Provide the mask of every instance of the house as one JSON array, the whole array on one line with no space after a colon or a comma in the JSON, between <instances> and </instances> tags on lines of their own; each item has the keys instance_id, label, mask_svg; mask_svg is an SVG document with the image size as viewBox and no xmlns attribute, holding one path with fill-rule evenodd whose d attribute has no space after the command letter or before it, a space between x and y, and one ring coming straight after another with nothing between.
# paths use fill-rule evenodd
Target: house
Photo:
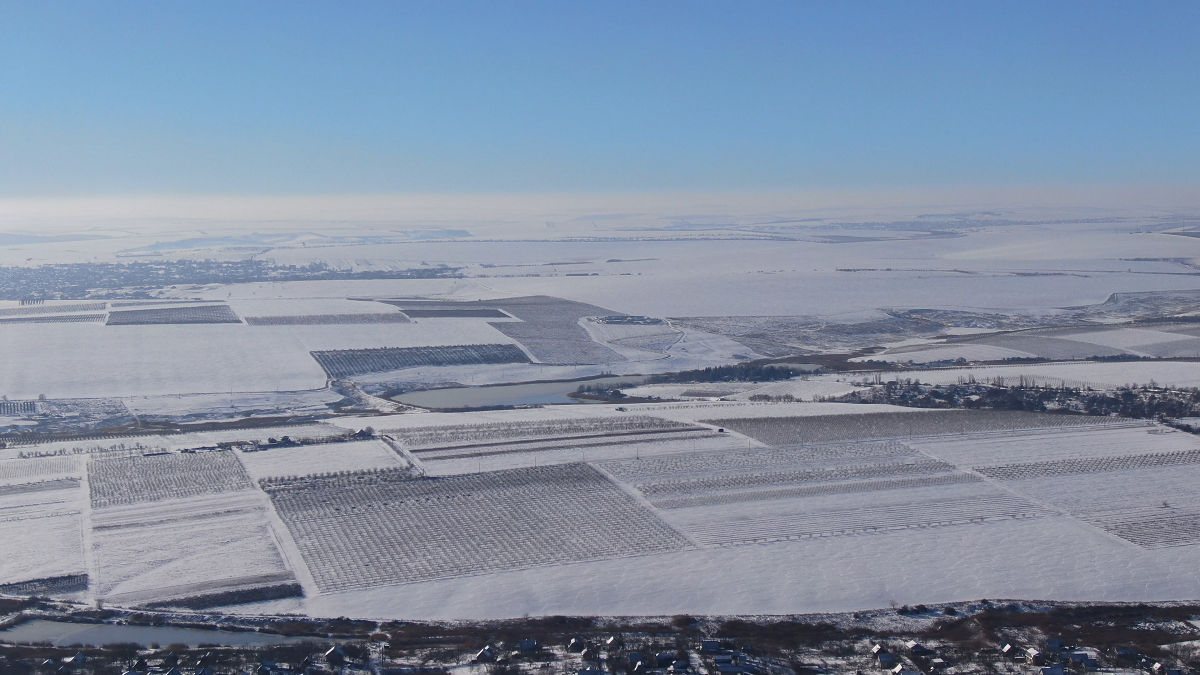
<instances>
[{"instance_id":1,"label":"house","mask_svg":"<svg viewBox=\"0 0 1200 675\"><path fill-rule=\"evenodd\" d=\"M661 668L665 668L671 665L676 659L676 652L667 651L656 653L655 660L656 667Z\"/></svg>"},{"instance_id":2,"label":"house","mask_svg":"<svg viewBox=\"0 0 1200 675\"><path fill-rule=\"evenodd\" d=\"M1070 664L1077 666L1086 670L1097 670L1099 667L1099 662L1095 654L1087 651L1076 651L1069 654L1068 659Z\"/></svg>"},{"instance_id":3,"label":"house","mask_svg":"<svg viewBox=\"0 0 1200 675\"><path fill-rule=\"evenodd\" d=\"M901 665L897 665L889 671L893 675L922 675L920 671Z\"/></svg>"},{"instance_id":4,"label":"house","mask_svg":"<svg viewBox=\"0 0 1200 675\"><path fill-rule=\"evenodd\" d=\"M1043 663L1044 659L1041 651L1033 647L1029 647L1024 650L1024 657L1027 663L1033 665L1040 665Z\"/></svg>"},{"instance_id":5,"label":"house","mask_svg":"<svg viewBox=\"0 0 1200 675\"><path fill-rule=\"evenodd\" d=\"M914 640L911 640L905 643L905 647L909 653L914 656L927 656L933 653L932 651L920 643Z\"/></svg>"},{"instance_id":6,"label":"house","mask_svg":"<svg viewBox=\"0 0 1200 675\"><path fill-rule=\"evenodd\" d=\"M497 659L498 649L489 643L479 650L474 656L473 661L477 663L486 663L493 662Z\"/></svg>"},{"instance_id":7,"label":"house","mask_svg":"<svg viewBox=\"0 0 1200 675\"><path fill-rule=\"evenodd\" d=\"M899 660L897 656L887 652L883 652L876 655L877 660L880 668L885 669L891 669L897 665Z\"/></svg>"},{"instance_id":8,"label":"house","mask_svg":"<svg viewBox=\"0 0 1200 675\"><path fill-rule=\"evenodd\" d=\"M1041 668L1041 675L1065 675L1066 673L1063 664L1056 664L1052 666Z\"/></svg>"},{"instance_id":9,"label":"house","mask_svg":"<svg viewBox=\"0 0 1200 675\"><path fill-rule=\"evenodd\" d=\"M536 639L526 638L521 640L517 644L517 650L526 653L537 651L539 645Z\"/></svg>"},{"instance_id":10,"label":"house","mask_svg":"<svg viewBox=\"0 0 1200 675\"><path fill-rule=\"evenodd\" d=\"M712 639L701 640L701 645L700 649L701 653L715 653L721 651L720 641Z\"/></svg>"}]
</instances>

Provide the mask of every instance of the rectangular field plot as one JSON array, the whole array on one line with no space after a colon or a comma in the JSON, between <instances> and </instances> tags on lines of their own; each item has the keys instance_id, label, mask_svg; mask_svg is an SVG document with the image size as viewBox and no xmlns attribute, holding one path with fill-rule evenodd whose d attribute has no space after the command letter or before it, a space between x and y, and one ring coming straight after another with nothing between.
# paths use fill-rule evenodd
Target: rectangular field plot
<instances>
[{"instance_id":1,"label":"rectangular field plot","mask_svg":"<svg viewBox=\"0 0 1200 675\"><path fill-rule=\"evenodd\" d=\"M1131 514L1117 518L1110 518L1098 524L1110 533L1144 548L1150 549L1192 545L1200 543L1200 507L1186 510L1166 510L1155 513L1145 513Z\"/></svg>"},{"instance_id":2,"label":"rectangular field plot","mask_svg":"<svg viewBox=\"0 0 1200 675\"><path fill-rule=\"evenodd\" d=\"M226 305L208 305L204 306L192 306L110 311L108 318L107 325L193 324L234 323L241 322L235 313Z\"/></svg>"},{"instance_id":3,"label":"rectangular field plot","mask_svg":"<svg viewBox=\"0 0 1200 675\"><path fill-rule=\"evenodd\" d=\"M779 449L743 449L734 451L685 453L670 456L602 462L597 465L613 476L634 486L656 507L667 510L844 495L860 495L851 499L864 500L879 498L874 493L980 482L979 476L955 470L955 466L925 456L896 441L867 442L801 446Z\"/></svg>"},{"instance_id":4,"label":"rectangular field plot","mask_svg":"<svg viewBox=\"0 0 1200 675\"><path fill-rule=\"evenodd\" d=\"M598 306L547 296L527 296L480 302L402 301L385 301L403 308L406 313L410 310L469 311L474 309L501 310L509 317L515 317L521 321L507 321L490 324L497 330L520 343L541 363L565 365L595 364L617 362L625 359L614 351L595 342L578 321L584 317L616 315L612 311Z\"/></svg>"},{"instance_id":5,"label":"rectangular field plot","mask_svg":"<svg viewBox=\"0 0 1200 675\"><path fill-rule=\"evenodd\" d=\"M306 315L260 316L247 316L244 320L248 325L257 326L321 325L346 325L369 324L410 323L410 319L400 312L387 313L320 314Z\"/></svg>"},{"instance_id":6,"label":"rectangular field plot","mask_svg":"<svg viewBox=\"0 0 1200 675\"><path fill-rule=\"evenodd\" d=\"M813 468L784 471L727 475L639 484L639 490L657 505L659 501L698 495L714 496L721 493L733 493L744 494L749 491L767 490L774 491L791 486L797 486L838 484L861 481L875 481L900 477L932 476L952 472L954 466L941 462L926 460L922 461L881 462L821 468Z\"/></svg>"},{"instance_id":7,"label":"rectangular field plot","mask_svg":"<svg viewBox=\"0 0 1200 675\"><path fill-rule=\"evenodd\" d=\"M42 507L22 514L0 514L0 540L3 544L4 555L0 555L0 585L18 584L86 574L83 552L81 518L77 511Z\"/></svg>"},{"instance_id":8,"label":"rectangular field plot","mask_svg":"<svg viewBox=\"0 0 1200 675\"><path fill-rule=\"evenodd\" d=\"M330 377L337 378L423 366L467 365L476 364L525 363L529 360L525 353L513 344L480 344L476 345L451 345L424 347L408 347L313 351L312 355Z\"/></svg>"},{"instance_id":9,"label":"rectangular field plot","mask_svg":"<svg viewBox=\"0 0 1200 675\"><path fill-rule=\"evenodd\" d=\"M38 316L7 318L0 318L0 324L27 323L103 323L108 316L104 314L78 314L76 315L52 316Z\"/></svg>"},{"instance_id":10,"label":"rectangular field plot","mask_svg":"<svg viewBox=\"0 0 1200 675\"><path fill-rule=\"evenodd\" d=\"M1126 350L1088 342L1033 334L1008 334L1000 336L981 338L967 342L989 345L1028 353L1039 357L1054 360L1067 360L1094 357L1116 356L1129 353Z\"/></svg>"},{"instance_id":11,"label":"rectangular field plot","mask_svg":"<svg viewBox=\"0 0 1200 675\"><path fill-rule=\"evenodd\" d=\"M268 328L250 330L240 323L139 325L116 328L104 324L83 323L77 324L23 324L4 326L0 333L0 352L23 355L21 359L0 359L0 377L10 398L37 399L41 393L53 399L65 399L154 396L197 393L293 391L323 387L327 378L309 354L312 348L327 348L328 342L312 346L300 344L288 334L263 339L254 333ZM295 327L275 329L281 332L310 330L322 327Z\"/></svg>"},{"instance_id":12,"label":"rectangular field plot","mask_svg":"<svg viewBox=\"0 0 1200 675\"><path fill-rule=\"evenodd\" d=\"M0 460L0 485L34 482L64 478L77 478L83 475L84 467L82 458L72 455L50 457Z\"/></svg>"},{"instance_id":13,"label":"rectangular field plot","mask_svg":"<svg viewBox=\"0 0 1200 675\"><path fill-rule=\"evenodd\" d=\"M254 487L244 468L232 451L190 453L168 453L114 457L94 456L88 464L88 471L92 506L96 508L233 491Z\"/></svg>"},{"instance_id":14,"label":"rectangular field plot","mask_svg":"<svg viewBox=\"0 0 1200 675\"><path fill-rule=\"evenodd\" d=\"M1028 429L1087 426L1113 424L1109 418L1088 416L984 410L934 410L917 413L892 412L856 415L831 415L796 417L770 417L703 420L709 424L729 428L768 445L783 446L794 444L876 439L1014 431Z\"/></svg>"},{"instance_id":15,"label":"rectangular field plot","mask_svg":"<svg viewBox=\"0 0 1200 675\"><path fill-rule=\"evenodd\" d=\"M79 479L69 478L16 485L0 486L0 518L13 520L39 517L58 514L69 514L79 512L83 505Z\"/></svg>"},{"instance_id":16,"label":"rectangular field plot","mask_svg":"<svg viewBox=\"0 0 1200 675\"><path fill-rule=\"evenodd\" d=\"M33 587L54 586L56 578L85 574L80 511L83 505L79 478L71 477L0 486L0 569L0 585L25 584Z\"/></svg>"},{"instance_id":17,"label":"rectangular field plot","mask_svg":"<svg viewBox=\"0 0 1200 675\"><path fill-rule=\"evenodd\" d=\"M1069 460L1081 457L1081 448L1086 448L1086 456L1095 458L1147 453L1166 453L1200 448L1200 438L1142 421L1131 421L1127 425L1018 431L1001 435L982 435L971 438L925 438L909 441L913 447L936 457L963 467L983 467L1056 460Z\"/></svg>"},{"instance_id":18,"label":"rectangular field plot","mask_svg":"<svg viewBox=\"0 0 1200 675\"><path fill-rule=\"evenodd\" d=\"M406 448L420 451L432 449L462 449L486 445L493 446L508 442L521 442L540 440L576 439L624 434L676 431L699 428L692 424L643 415L623 415L607 417L585 417L453 425L389 428L385 430L403 442Z\"/></svg>"},{"instance_id":19,"label":"rectangular field plot","mask_svg":"<svg viewBox=\"0 0 1200 675\"><path fill-rule=\"evenodd\" d=\"M539 363L559 365L580 365L613 363L625 360L620 354L592 340L584 328L575 323L549 322L531 323L523 322L493 323L494 328L527 348Z\"/></svg>"},{"instance_id":20,"label":"rectangular field plot","mask_svg":"<svg viewBox=\"0 0 1200 675\"><path fill-rule=\"evenodd\" d=\"M1175 463L1153 464L1135 460L1158 457L1173 458L1172 454L1099 459L1120 461L1091 464L1095 459L1079 458L1080 468L1097 469L1093 471L1065 471L1062 462L1047 462L1046 471L1016 473L1006 480L1005 487L1039 500L1107 532L1144 548L1157 548L1200 544L1200 465L1193 463Z\"/></svg>"},{"instance_id":21,"label":"rectangular field plot","mask_svg":"<svg viewBox=\"0 0 1200 675\"><path fill-rule=\"evenodd\" d=\"M884 474L880 478L851 480L831 483L782 482L777 486L760 486L751 490L730 490L707 492L682 492L655 496L651 501L656 507L667 510L711 506L742 504L780 500L846 495L858 495L863 496L886 491L925 488L935 488L981 482L978 477L968 473L921 470L904 473Z\"/></svg>"},{"instance_id":22,"label":"rectangular field plot","mask_svg":"<svg viewBox=\"0 0 1200 675\"><path fill-rule=\"evenodd\" d=\"M82 302L80 303L57 303L7 308L0 309L0 317L15 317L32 316L46 314L63 314L67 313L103 311L106 306L105 302Z\"/></svg>"},{"instance_id":23,"label":"rectangular field plot","mask_svg":"<svg viewBox=\"0 0 1200 675\"><path fill-rule=\"evenodd\" d=\"M54 493L61 490L74 490L80 488L80 480L76 478L61 478L31 483L0 485L0 500L16 495L35 495L41 493ZM5 507L4 502L0 501L0 514Z\"/></svg>"},{"instance_id":24,"label":"rectangular field plot","mask_svg":"<svg viewBox=\"0 0 1200 675\"><path fill-rule=\"evenodd\" d=\"M708 545L734 545L814 538L877 534L902 530L979 524L1007 520L1045 517L1054 513L1021 498L993 489L984 488L976 484L970 486L974 493L962 496L930 496L924 499L899 500L881 504L858 504L845 501L841 507L814 509L802 499L788 512L749 512L738 517L713 518L706 508L698 515L685 512L672 512L672 519L700 543Z\"/></svg>"},{"instance_id":25,"label":"rectangular field plot","mask_svg":"<svg viewBox=\"0 0 1200 675\"><path fill-rule=\"evenodd\" d=\"M498 309L492 308L411 308L400 305L400 310L406 315L412 318L482 318L511 319L509 315Z\"/></svg>"},{"instance_id":26,"label":"rectangular field plot","mask_svg":"<svg viewBox=\"0 0 1200 675\"><path fill-rule=\"evenodd\" d=\"M1194 339L1190 336L1145 328L1122 327L1109 329L1088 329L1080 331L1069 329L1052 333L1056 337L1110 347L1117 349L1140 351L1141 346L1161 344L1170 342L1187 341Z\"/></svg>"},{"instance_id":27,"label":"rectangular field plot","mask_svg":"<svg viewBox=\"0 0 1200 675\"><path fill-rule=\"evenodd\" d=\"M135 307L145 307L176 306L194 304L213 304L214 301L209 300L176 298L174 299L148 300L119 300L110 302L110 307L114 308Z\"/></svg>"},{"instance_id":28,"label":"rectangular field plot","mask_svg":"<svg viewBox=\"0 0 1200 675\"><path fill-rule=\"evenodd\" d=\"M471 449L467 451L455 450L418 451L417 456L426 474L432 476L441 476L580 462L595 464L599 461L642 458L701 451L716 452L736 451L744 446L739 439L728 434L717 434L705 429L701 431L690 431L616 436L583 440L561 440L542 442L535 441Z\"/></svg>"},{"instance_id":29,"label":"rectangular field plot","mask_svg":"<svg viewBox=\"0 0 1200 675\"><path fill-rule=\"evenodd\" d=\"M429 479L411 479L399 471L264 483L266 490L300 550L321 592L328 592L561 563L683 550L689 543L644 506L590 466L575 464Z\"/></svg>"},{"instance_id":30,"label":"rectangular field plot","mask_svg":"<svg viewBox=\"0 0 1200 675\"><path fill-rule=\"evenodd\" d=\"M1003 465L979 468L978 472L990 478L1007 481L1096 473L1115 472L1124 472L1150 468L1195 465L1200 464L1200 448L1173 452L1099 457L1085 457L1039 462Z\"/></svg>"},{"instance_id":31,"label":"rectangular field plot","mask_svg":"<svg viewBox=\"0 0 1200 675\"><path fill-rule=\"evenodd\" d=\"M217 598L213 603L236 604L239 597L254 598L264 589L294 584L296 580L284 561L267 522L268 515L260 494L249 490L240 494L212 496L94 510L92 520L98 594L111 601L135 604L170 603L204 607L206 598Z\"/></svg>"},{"instance_id":32,"label":"rectangular field plot","mask_svg":"<svg viewBox=\"0 0 1200 675\"><path fill-rule=\"evenodd\" d=\"M408 465L399 456L382 442L377 440L366 440L286 447L239 453L239 457L252 479L275 478L286 476L301 476L342 471L358 471L372 469L403 468Z\"/></svg>"},{"instance_id":33,"label":"rectangular field plot","mask_svg":"<svg viewBox=\"0 0 1200 675\"><path fill-rule=\"evenodd\" d=\"M720 476L742 476L763 472L771 473L802 468L822 469L868 462L894 463L906 458L924 458L902 443L892 440L855 443L809 445L775 449L747 448L719 453L703 452L639 459L630 459L600 463L601 468L620 480L637 485L709 478Z\"/></svg>"}]
</instances>

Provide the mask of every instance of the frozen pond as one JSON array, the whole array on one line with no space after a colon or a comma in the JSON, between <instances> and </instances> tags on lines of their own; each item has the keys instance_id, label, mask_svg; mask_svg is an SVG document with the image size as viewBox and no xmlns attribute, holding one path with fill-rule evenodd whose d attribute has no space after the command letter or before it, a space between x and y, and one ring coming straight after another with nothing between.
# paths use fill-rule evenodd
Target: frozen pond
<instances>
[{"instance_id":1,"label":"frozen pond","mask_svg":"<svg viewBox=\"0 0 1200 675\"><path fill-rule=\"evenodd\" d=\"M304 642L318 640L318 638L299 638L253 632L241 632L160 626L145 626L77 623L49 620L32 620L0 632L0 642L17 643L49 643L55 646L67 646L76 644L101 646L121 643L152 644L166 645L170 644L240 646Z\"/></svg>"}]
</instances>

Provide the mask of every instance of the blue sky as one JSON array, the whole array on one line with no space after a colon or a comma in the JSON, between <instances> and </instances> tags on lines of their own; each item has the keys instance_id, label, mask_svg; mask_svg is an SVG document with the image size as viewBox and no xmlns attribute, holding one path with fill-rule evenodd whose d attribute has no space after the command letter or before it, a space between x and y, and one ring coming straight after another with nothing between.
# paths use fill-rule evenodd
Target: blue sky
<instances>
[{"instance_id":1,"label":"blue sky","mask_svg":"<svg viewBox=\"0 0 1200 675\"><path fill-rule=\"evenodd\" d=\"M449 192L900 190L963 186L1088 185L1197 186L1200 182L1200 12L1198 2L702 2L517 2L140 1L60 2L10 0L0 3L0 196Z\"/></svg>"}]
</instances>

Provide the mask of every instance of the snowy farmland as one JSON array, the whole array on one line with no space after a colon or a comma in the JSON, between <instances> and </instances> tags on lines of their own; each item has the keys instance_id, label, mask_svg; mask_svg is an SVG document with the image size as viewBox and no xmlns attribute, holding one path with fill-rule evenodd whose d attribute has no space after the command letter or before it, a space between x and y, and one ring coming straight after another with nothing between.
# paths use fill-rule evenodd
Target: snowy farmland
<instances>
[{"instance_id":1,"label":"snowy farmland","mask_svg":"<svg viewBox=\"0 0 1200 675\"><path fill-rule=\"evenodd\" d=\"M169 601L192 603L206 596L244 592L296 581L272 535L263 501L258 493L246 492L177 499L92 510L92 543L96 569L92 592L114 604L142 604Z\"/></svg>"},{"instance_id":2,"label":"snowy farmland","mask_svg":"<svg viewBox=\"0 0 1200 675\"><path fill-rule=\"evenodd\" d=\"M1104 327L1054 328L952 338L934 343L894 347L868 358L901 362L928 363L962 358L969 361L1014 358L1040 358L1058 360L1121 356L1163 358L1200 358L1200 340L1194 327L1187 324L1149 324L1136 327L1120 326Z\"/></svg>"},{"instance_id":3,"label":"snowy farmland","mask_svg":"<svg viewBox=\"0 0 1200 675\"><path fill-rule=\"evenodd\" d=\"M1148 421L985 411L929 411L857 404L713 402L634 404L625 413L605 405L451 414L430 413L341 419L346 430L375 424L379 438L321 442L344 431L320 425L202 432L140 444L121 438L81 453L38 458L17 447L0 462L0 530L23 548L0 569L0 586L103 599L108 604L238 605L239 610L387 617L465 617L592 612L630 614L816 611L992 596L1151 600L1200 593L1191 572L1200 556L1200 439ZM188 452L190 443L233 442L239 449ZM270 445L262 438L285 436L316 441Z\"/></svg>"},{"instance_id":4,"label":"snowy farmland","mask_svg":"<svg viewBox=\"0 0 1200 675\"><path fill-rule=\"evenodd\" d=\"M335 225L346 245L298 213L314 233L278 238L280 220L211 222L212 239L250 237L256 261L330 266L318 280L212 283L212 276L155 288L106 286L67 301L23 282L22 271L62 259L161 262L173 250L193 261L245 259L246 252L145 231L141 221L103 226L86 251L35 243L1 249L13 291L0 305L0 392L6 447L0 448L0 542L0 591L45 593L121 605L227 606L239 612L288 611L330 616L445 618L557 614L788 613L997 597L1103 600L1200 598L1200 442L1150 421L812 402L851 391L875 373L842 373L764 384L712 382L631 387L627 393L688 401L431 414L381 398L431 388L654 374L785 355L805 359L886 347L861 358L925 363L953 358L1200 357L1198 238L1168 235L1176 216L1138 213L1123 221L1051 214L1047 223L1019 214L854 211L813 220L755 205L749 212L592 214L576 210L523 221L505 209L428 242L418 235L444 220L391 209L372 222ZM1200 363L1164 362L1049 363L890 371L880 377L1111 387L1131 383L1200 386ZM385 278L408 270L435 271L444 278ZM104 413L108 428L83 423Z\"/></svg>"},{"instance_id":5,"label":"snowy farmland","mask_svg":"<svg viewBox=\"0 0 1200 675\"><path fill-rule=\"evenodd\" d=\"M460 378L470 384L590 376L615 367L625 372L647 372L725 363L740 346L722 337L665 328L668 339L629 342L647 328L662 333L662 326L600 326L588 317L613 315L612 309L546 296L528 296L485 302L324 298L175 303L64 303L0 309L11 313L0 335L0 352L23 356L0 360L0 392L14 399L128 397L147 398L207 394L312 392L326 388L327 378L369 378L383 381L440 383ZM519 372L478 365L525 364Z\"/></svg>"},{"instance_id":6,"label":"snowy farmland","mask_svg":"<svg viewBox=\"0 0 1200 675\"><path fill-rule=\"evenodd\" d=\"M383 442L376 440L365 440L281 447L239 452L238 457L250 476L256 480L289 476L299 476L346 471L358 471L376 469L404 468L410 465Z\"/></svg>"},{"instance_id":7,"label":"snowy farmland","mask_svg":"<svg viewBox=\"0 0 1200 675\"><path fill-rule=\"evenodd\" d=\"M300 549L319 589L324 592L479 574L498 570L565 563L574 561L658 553L686 548L688 542L632 497L587 465L578 464L420 480L390 472L267 483L266 489Z\"/></svg>"},{"instance_id":8,"label":"snowy farmland","mask_svg":"<svg viewBox=\"0 0 1200 675\"><path fill-rule=\"evenodd\" d=\"M0 556L0 588L23 584L29 592L75 592L83 589L76 583L56 587L55 581L86 576L83 514L84 499L78 478L59 478L0 486L0 541L4 542L5 555Z\"/></svg>"}]
</instances>

